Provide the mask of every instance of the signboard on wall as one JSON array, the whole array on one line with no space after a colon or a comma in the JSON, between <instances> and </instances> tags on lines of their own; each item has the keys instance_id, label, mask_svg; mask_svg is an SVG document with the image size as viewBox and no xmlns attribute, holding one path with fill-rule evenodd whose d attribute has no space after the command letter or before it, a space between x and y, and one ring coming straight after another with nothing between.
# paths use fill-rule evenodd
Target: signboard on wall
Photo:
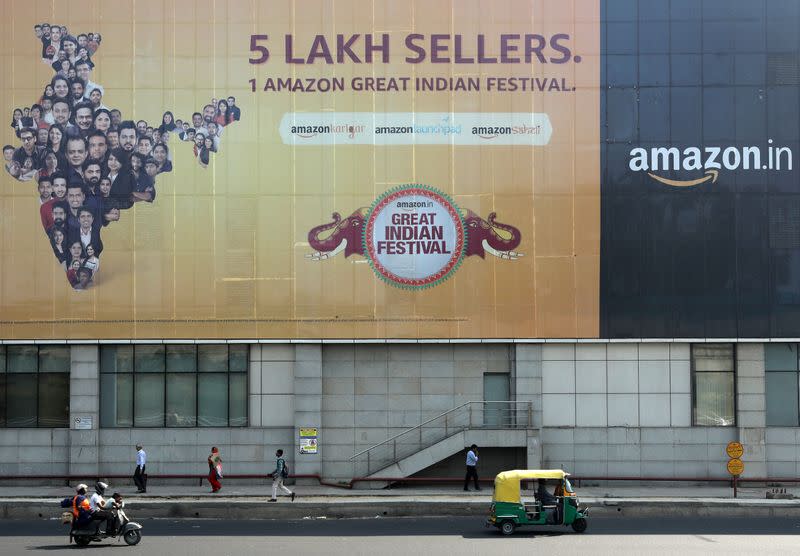
<instances>
[{"instance_id":1,"label":"signboard on wall","mask_svg":"<svg viewBox=\"0 0 800 556\"><path fill-rule=\"evenodd\" d=\"M93 427L93 416L84 416L82 417L74 417L74 429L81 430L91 430Z\"/></svg>"},{"instance_id":2,"label":"signboard on wall","mask_svg":"<svg viewBox=\"0 0 800 556\"><path fill-rule=\"evenodd\" d=\"M299 428L300 454L318 454L318 432L317 428Z\"/></svg>"},{"instance_id":3,"label":"signboard on wall","mask_svg":"<svg viewBox=\"0 0 800 556\"><path fill-rule=\"evenodd\" d=\"M11 147L0 186L0 338L482 338L595 337L599 336L600 174L600 1L528 0L494 3L321 0L271 3L191 0L60 3L38 0L7 7L0 40L9 60L0 98L13 123L2 133Z\"/></svg>"}]
</instances>

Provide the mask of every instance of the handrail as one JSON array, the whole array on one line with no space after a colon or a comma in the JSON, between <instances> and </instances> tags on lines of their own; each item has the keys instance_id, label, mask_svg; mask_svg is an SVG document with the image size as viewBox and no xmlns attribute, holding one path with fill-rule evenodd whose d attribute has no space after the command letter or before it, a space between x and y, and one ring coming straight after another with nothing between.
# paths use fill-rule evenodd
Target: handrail
<instances>
[{"instance_id":1,"label":"handrail","mask_svg":"<svg viewBox=\"0 0 800 556\"><path fill-rule=\"evenodd\" d=\"M519 429L532 427L533 407L532 401L501 400L472 400L461 404L398 433L356 453L347 460L353 463L353 475L369 476L415 453L454 435L473 428Z\"/></svg>"},{"instance_id":2,"label":"handrail","mask_svg":"<svg viewBox=\"0 0 800 556\"><path fill-rule=\"evenodd\" d=\"M390 442L409 432L413 431L442 417L465 407L474 402L470 401L451 409L424 422L414 426L386 439L385 440L358 453L349 458L351 461L357 457L372 450Z\"/></svg>"},{"instance_id":3,"label":"handrail","mask_svg":"<svg viewBox=\"0 0 800 556\"><path fill-rule=\"evenodd\" d=\"M388 443L408 433L420 428L449 414L475 403L484 404L489 404L493 403L498 404L529 404L529 401L468 401L459 406L448 410L428 420L403 431L395 435L356 454L349 458L350 461L372 450Z\"/></svg>"}]
</instances>

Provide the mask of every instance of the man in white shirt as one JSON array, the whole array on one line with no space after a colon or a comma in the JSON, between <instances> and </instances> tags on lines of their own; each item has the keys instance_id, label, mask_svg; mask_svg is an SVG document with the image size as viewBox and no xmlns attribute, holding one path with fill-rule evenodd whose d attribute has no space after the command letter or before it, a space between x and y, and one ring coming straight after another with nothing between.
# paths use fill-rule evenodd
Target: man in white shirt
<instances>
[{"instance_id":1,"label":"man in white shirt","mask_svg":"<svg viewBox=\"0 0 800 556\"><path fill-rule=\"evenodd\" d=\"M464 491L469 491L468 486L470 478L472 478L474 482L475 491L480 491L481 489L479 485L477 472L478 452L478 447L474 443L467 452L466 461L466 474L464 484Z\"/></svg>"},{"instance_id":2,"label":"man in white shirt","mask_svg":"<svg viewBox=\"0 0 800 556\"><path fill-rule=\"evenodd\" d=\"M90 506L92 513L92 521L106 521L106 532L112 531L115 518L113 513L107 509L105 509L105 502L103 495L108 486L105 482L97 482L95 485L95 493L93 493L90 499Z\"/></svg>"},{"instance_id":3,"label":"man in white shirt","mask_svg":"<svg viewBox=\"0 0 800 556\"><path fill-rule=\"evenodd\" d=\"M146 484L147 480L146 469L146 454L141 444L137 444L136 447L137 453L136 464L136 468L133 479L137 487L137 492L142 493L146 493Z\"/></svg>"},{"instance_id":4,"label":"man in white shirt","mask_svg":"<svg viewBox=\"0 0 800 556\"><path fill-rule=\"evenodd\" d=\"M104 508L105 502L103 495L108 485L102 482L98 482L95 486L95 493L93 493L90 499L90 507L93 512Z\"/></svg>"}]
</instances>

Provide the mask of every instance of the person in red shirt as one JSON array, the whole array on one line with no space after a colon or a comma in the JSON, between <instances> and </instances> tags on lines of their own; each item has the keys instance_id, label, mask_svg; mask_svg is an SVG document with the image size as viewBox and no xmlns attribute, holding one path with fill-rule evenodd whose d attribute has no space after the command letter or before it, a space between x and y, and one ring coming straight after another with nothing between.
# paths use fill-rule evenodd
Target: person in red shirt
<instances>
[{"instance_id":1,"label":"person in red shirt","mask_svg":"<svg viewBox=\"0 0 800 556\"><path fill-rule=\"evenodd\" d=\"M218 126L223 127L227 125L233 121L233 113L230 111L228 103L226 99L220 99L217 104L216 110L216 114L214 120Z\"/></svg>"},{"instance_id":2,"label":"person in red shirt","mask_svg":"<svg viewBox=\"0 0 800 556\"><path fill-rule=\"evenodd\" d=\"M214 493L221 489L221 484L220 480L222 477L222 459L219 454L219 451L217 447L211 447L211 453L208 458L209 471L208 480L212 488L211 492Z\"/></svg>"},{"instance_id":3,"label":"person in red shirt","mask_svg":"<svg viewBox=\"0 0 800 556\"><path fill-rule=\"evenodd\" d=\"M40 207L40 217L44 229L47 233L54 226L54 220L53 209L56 204L65 205L66 203L67 179L65 174L61 172L56 172L50 176L52 181L52 193L53 197L48 201L43 203Z\"/></svg>"}]
</instances>

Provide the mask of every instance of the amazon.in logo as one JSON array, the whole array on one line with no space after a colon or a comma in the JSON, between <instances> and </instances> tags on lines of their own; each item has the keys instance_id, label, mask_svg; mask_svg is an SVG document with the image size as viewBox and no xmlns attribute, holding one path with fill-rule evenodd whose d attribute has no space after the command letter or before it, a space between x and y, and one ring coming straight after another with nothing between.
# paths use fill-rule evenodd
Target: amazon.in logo
<instances>
[{"instance_id":1,"label":"amazon.in logo","mask_svg":"<svg viewBox=\"0 0 800 556\"><path fill-rule=\"evenodd\" d=\"M676 187L685 187L696 186L707 182L716 183L721 170L784 171L791 171L793 167L793 152L791 148L774 146L771 138L765 148L757 146L741 147L730 146L726 147L715 146L711 147L687 147L682 150L676 147L654 147L649 149L638 147L630 151L629 170L636 172L646 172L649 177L665 185ZM686 179L672 179L664 174L676 175L688 175Z\"/></svg>"}]
</instances>

